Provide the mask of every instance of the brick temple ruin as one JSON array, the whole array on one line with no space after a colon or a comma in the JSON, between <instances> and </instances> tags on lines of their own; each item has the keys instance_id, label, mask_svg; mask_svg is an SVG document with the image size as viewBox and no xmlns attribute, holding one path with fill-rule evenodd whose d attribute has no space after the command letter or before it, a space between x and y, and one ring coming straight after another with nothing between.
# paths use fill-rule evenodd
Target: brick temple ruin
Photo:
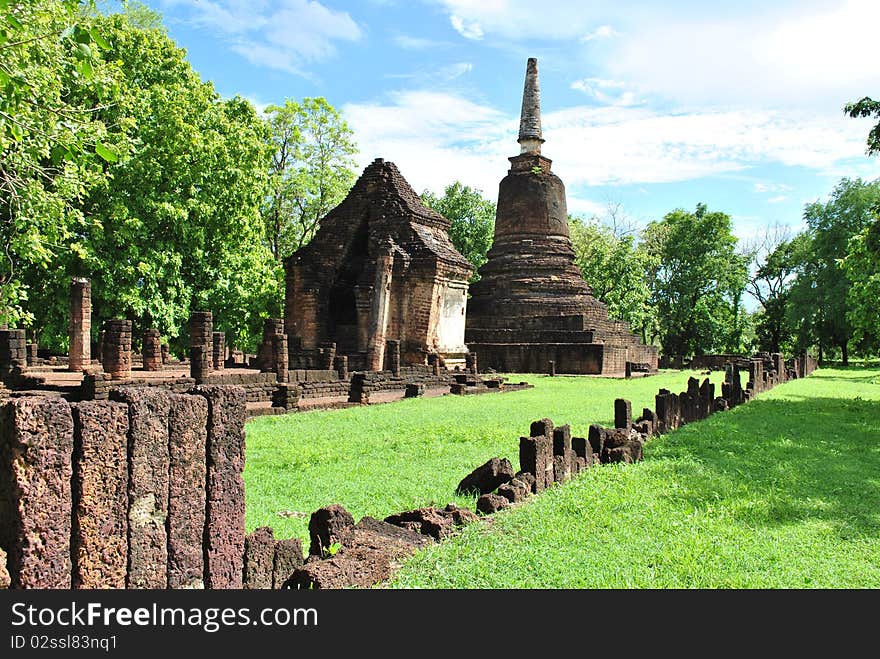
<instances>
[{"instance_id":1,"label":"brick temple ruin","mask_svg":"<svg viewBox=\"0 0 880 659\"><path fill-rule=\"evenodd\" d=\"M528 59L519 134L520 154L510 158L511 168L500 184L493 245L488 254L488 261L479 270L481 279L472 286L466 324L466 341L469 348L478 354L483 367L505 372L546 372L551 361L558 373L622 376L629 371L655 372L657 368L657 349L646 345L630 331L627 323L609 318L607 306L595 298L574 261L575 256L570 238L564 183L551 171L551 160L541 154L542 136L537 60Z\"/></svg>"},{"instance_id":2,"label":"brick temple ruin","mask_svg":"<svg viewBox=\"0 0 880 659\"><path fill-rule=\"evenodd\" d=\"M241 386L200 385L178 394L160 388L115 384L106 399L74 402L44 392L10 397L0 401L0 588L76 589L113 588L166 589L367 588L390 577L402 560L433 541L444 539L478 518L470 510L450 505L440 509L433 506L391 514L382 521L366 516L358 523L341 505L329 505L311 514L309 558L305 560L300 538L276 539L271 527L262 527L245 536L245 492L244 488L246 392ZM746 402L790 378L809 376L816 361L796 358L789 367L781 354L761 355L728 363L720 397L711 382L689 378L687 390L677 394L661 388L655 399L656 406L634 420L630 401L615 400L614 429L591 424L588 437L573 437L569 425L557 427L547 418L531 424L529 436L519 438L519 473L507 459L493 458L460 481L458 492L475 492L477 511L488 515L571 479L596 464L640 461L645 441ZM748 384L742 388L740 366L748 368ZM207 328L206 316L194 319Z\"/></svg>"},{"instance_id":3,"label":"brick temple ruin","mask_svg":"<svg viewBox=\"0 0 880 659\"><path fill-rule=\"evenodd\" d=\"M442 264L431 271L434 285L420 290L439 297L426 299L425 310L433 298L442 310L443 295L452 298L446 308L457 306L454 331L437 330L439 336L453 336L449 344L456 352L420 352L421 363L407 363L401 340L388 338L373 337L371 343L373 354L381 354L383 363L378 369L364 370L363 355L351 355L355 368L350 370L348 355L338 354L335 341L311 351L291 352L284 319L266 319L258 355L245 355L226 346L225 332L217 331L211 311L193 311L190 315L188 356L180 360L172 356L158 329L150 328L135 336L131 319L107 319L93 344L90 280L73 278L70 289L70 355L47 355L27 340L25 329L0 329L0 400L8 396L51 395L73 403L108 399L111 390L124 386L159 388L172 393L186 393L198 385L234 385L244 388L247 417L390 402L406 398L508 392L530 387L527 383L507 383L507 378L494 375L480 376L475 355L467 353L462 341L464 297L456 284L442 277L452 269ZM424 274L431 268L427 258L413 269ZM448 363L443 358L460 354L464 357L460 365ZM453 326L438 314L433 316L440 328ZM459 255L462 277L470 272ZM391 176L395 181L403 181L391 164ZM388 325L398 329L406 324L391 320ZM411 256L419 252L409 245Z\"/></svg>"},{"instance_id":4,"label":"brick temple ruin","mask_svg":"<svg viewBox=\"0 0 880 659\"><path fill-rule=\"evenodd\" d=\"M401 365L423 365L434 359L463 364L467 348L464 341L467 283L474 267L455 249L448 236L449 220L425 206L394 164L378 159L367 167L345 199L320 221L320 227L313 240L285 260L286 290L284 325L292 368L313 368L324 359L332 346L337 357L345 356L352 371L394 370L394 355L385 347L395 340Z\"/></svg>"}]
</instances>

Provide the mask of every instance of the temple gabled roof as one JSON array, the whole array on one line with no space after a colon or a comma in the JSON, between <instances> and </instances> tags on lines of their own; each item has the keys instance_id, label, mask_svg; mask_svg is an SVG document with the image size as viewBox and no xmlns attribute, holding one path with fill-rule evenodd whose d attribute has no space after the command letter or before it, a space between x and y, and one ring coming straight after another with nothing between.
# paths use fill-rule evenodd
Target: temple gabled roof
<instances>
[{"instance_id":1,"label":"temple gabled roof","mask_svg":"<svg viewBox=\"0 0 880 659\"><path fill-rule=\"evenodd\" d=\"M380 242L390 239L396 250L402 252L412 261L439 261L456 269L473 272L474 266L456 250L448 235L450 221L439 213L426 207L419 196L401 174L394 163L376 159L365 169L344 200L321 220L319 229L313 240L294 255L301 261L309 261L310 257L333 250L341 258L366 223L369 235L367 249L372 256Z\"/></svg>"}]
</instances>

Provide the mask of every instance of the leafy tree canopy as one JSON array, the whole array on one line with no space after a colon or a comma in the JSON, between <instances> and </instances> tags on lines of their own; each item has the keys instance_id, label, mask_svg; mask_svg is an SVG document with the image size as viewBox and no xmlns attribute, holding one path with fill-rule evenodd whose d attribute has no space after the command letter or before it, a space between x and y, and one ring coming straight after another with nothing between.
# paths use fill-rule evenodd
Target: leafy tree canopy
<instances>
[{"instance_id":1,"label":"leafy tree canopy","mask_svg":"<svg viewBox=\"0 0 880 659\"><path fill-rule=\"evenodd\" d=\"M104 176L104 163L117 159L117 153L107 140L107 127L97 116L99 110L116 102L118 69L114 60L104 57L111 43L89 17L94 3L81 3L76 0L31 0L16 2L0 2L0 232L4 248L4 258L0 259L0 322L26 326L34 321L26 279L54 271L58 259L76 245L89 222L78 204L90 186ZM89 104L80 102L87 95Z\"/></svg>"},{"instance_id":2,"label":"leafy tree canopy","mask_svg":"<svg viewBox=\"0 0 880 659\"><path fill-rule=\"evenodd\" d=\"M309 242L317 230L321 219L345 197L356 179L353 156L357 153L352 131L339 112L322 97L303 99L301 103L288 98L282 106L271 105L266 109L273 147L268 190L263 202L262 213L267 241L276 260L280 261Z\"/></svg>"},{"instance_id":3,"label":"leafy tree canopy","mask_svg":"<svg viewBox=\"0 0 880 659\"><path fill-rule=\"evenodd\" d=\"M847 320L853 332L853 341L865 352L876 353L880 347L880 284L880 213L875 213L873 221L864 229L850 240L848 247L848 254L842 262L850 287L847 303Z\"/></svg>"},{"instance_id":4,"label":"leafy tree canopy","mask_svg":"<svg viewBox=\"0 0 880 659\"><path fill-rule=\"evenodd\" d=\"M851 238L861 232L873 221L875 208L880 201L880 181L869 183L861 180L844 178L836 186L827 202L815 202L807 205L804 212L810 247L803 252L804 257L799 274L792 288L790 314L803 325L802 333L811 335L823 351L833 346L840 349L844 363L848 362L849 345L853 332L848 313L850 283L845 274L842 263L847 256Z\"/></svg>"},{"instance_id":5,"label":"leafy tree canopy","mask_svg":"<svg viewBox=\"0 0 880 659\"><path fill-rule=\"evenodd\" d=\"M570 232L575 255L575 261L596 297L607 305L610 316L628 322L633 330L641 334L644 341L651 341L656 334L657 326L656 310L651 301L651 291L648 285L647 274L654 264L654 257L637 245L634 235L616 235L614 229L602 223L597 219L570 218Z\"/></svg>"},{"instance_id":6,"label":"leafy tree canopy","mask_svg":"<svg viewBox=\"0 0 880 659\"><path fill-rule=\"evenodd\" d=\"M660 339L665 353L686 355L743 350L745 314L740 303L747 282L747 258L737 252L737 238L733 235L730 217L721 211L710 212L704 204L698 204L694 213L679 209L669 212L661 221L650 223L644 232L644 248L654 262L649 277L653 304L657 307Z\"/></svg>"},{"instance_id":7,"label":"leafy tree canopy","mask_svg":"<svg viewBox=\"0 0 880 659\"><path fill-rule=\"evenodd\" d=\"M854 118L859 117L874 117L880 120L880 101L876 101L869 97L865 97L860 100L846 105L844 111L850 116ZM870 155L880 154L880 121L871 129L867 139L867 153Z\"/></svg>"},{"instance_id":8,"label":"leafy tree canopy","mask_svg":"<svg viewBox=\"0 0 880 659\"><path fill-rule=\"evenodd\" d=\"M482 192L457 181L445 187L443 196L439 197L426 190L421 195L423 203L451 221L449 236L458 251L476 267L470 282L478 281L480 277L476 270L487 261L487 254L493 242L496 205L482 196Z\"/></svg>"},{"instance_id":9,"label":"leafy tree canopy","mask_svg":"<svg viewBox=\"0 0 880 659\"><path fill-rule=\"evenodd\" d=\"M264 246L259 207L265 197L270 153L268 129L248 102L239 98L221 100L210 83L203 83L185 60L185 54L161 29L137 27L127 15L92 15L80 19L90 35L101 35L101 50L92 67L93 80L99 71L109 80L104 84L72 85L65 100L73 109L91 108L90 121L100 133L90 179L81 178L77 194L67 196L70 220L66 232L59 213L51 221L55 245L51 268L27 267L22 275L31 292L28 306L37 316L35 330L44 345L58 349L65 348L67 288L71 274L93 278L93 328L109 317L126 317L135 320L136 336L147 327L156 327L166 336L177 337L193 309L213 310L217 329L228 332L230 344L251 348L259 331L260 318L280 306L279 270ZM65 74L47 62L46 75L52 80ZM107 88L112 90L112 101L105 100Z\"/></svg>"}]
</instances>

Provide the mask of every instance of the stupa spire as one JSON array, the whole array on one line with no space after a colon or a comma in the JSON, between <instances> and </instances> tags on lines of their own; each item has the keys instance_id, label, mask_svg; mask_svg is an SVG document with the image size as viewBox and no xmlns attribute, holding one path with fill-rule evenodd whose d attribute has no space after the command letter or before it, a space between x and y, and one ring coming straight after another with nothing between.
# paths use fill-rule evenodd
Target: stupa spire
<instances>
[{"instance_id":1,"label":"stupa spire","mask_svg":"<svg viewBox=\"0 0 880 659\"><path fill-rule=\"evenodd\" d=\"M543 143L540 112L540 92L538 78L537 58L528 58L522 104L518 141L521 146L521 153L540 154L541 150L541 144Z\"/></svg>"}]
</instances>

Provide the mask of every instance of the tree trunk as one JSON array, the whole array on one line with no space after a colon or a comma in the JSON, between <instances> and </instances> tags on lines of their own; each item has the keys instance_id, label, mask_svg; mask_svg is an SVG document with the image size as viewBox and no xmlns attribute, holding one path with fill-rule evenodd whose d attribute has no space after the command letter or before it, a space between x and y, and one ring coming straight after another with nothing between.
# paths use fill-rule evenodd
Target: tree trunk
<instances>
[{"instance_id":1,"label":"tree trunk","mask_svg":"<svg viewBox=\"0 0 880 659\"><path fill-rule=\"evenodd\" d=\"M848 347L847 342L843 342L840 347L842 352L842 365L847 368L848 365Z\"/></svg>"}]
</instances>

